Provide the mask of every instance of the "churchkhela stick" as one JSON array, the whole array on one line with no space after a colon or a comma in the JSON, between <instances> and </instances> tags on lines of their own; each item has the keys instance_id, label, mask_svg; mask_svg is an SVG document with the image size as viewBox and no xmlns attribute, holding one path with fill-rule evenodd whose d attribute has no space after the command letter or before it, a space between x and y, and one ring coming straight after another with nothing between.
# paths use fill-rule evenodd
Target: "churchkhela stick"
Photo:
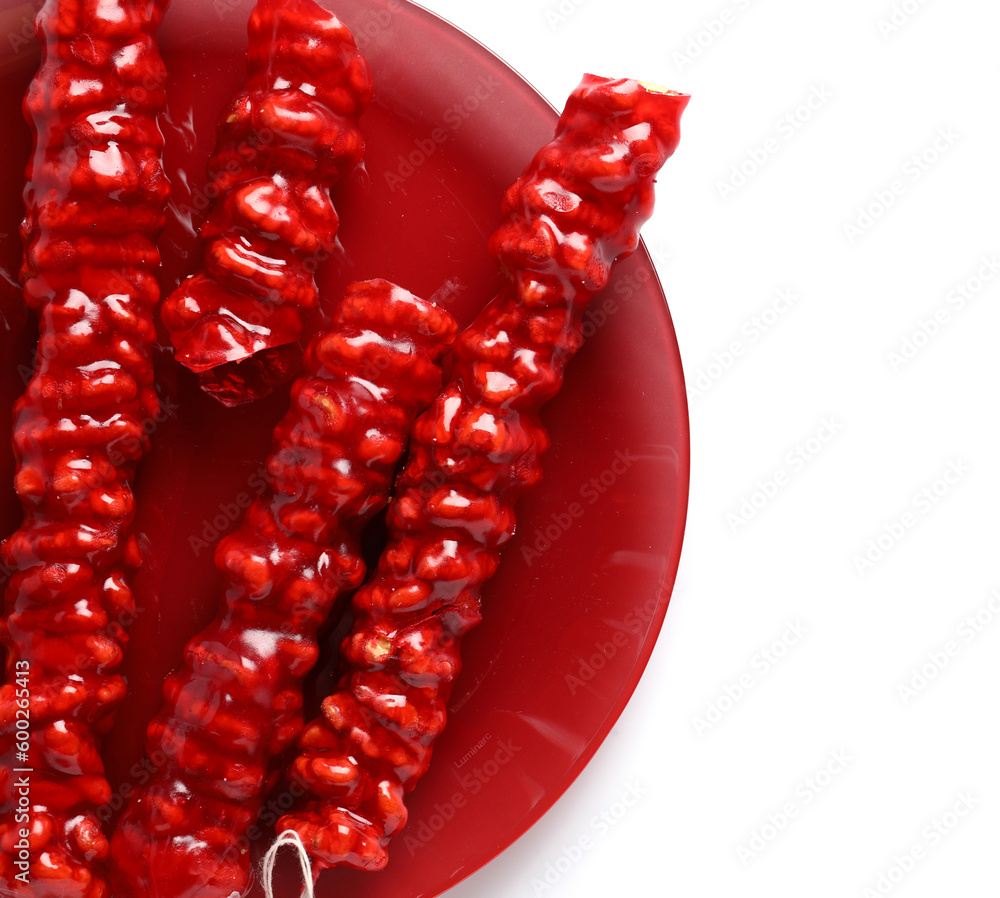
<instances>
[{"instance_id":1,"label":"churchkhela stick","mask_svg":"<svg viewBox=\"0 0 1000 898\"><path fill-rule=\"evenodd\" d=\"M361 160L365 147L357 122L374 94L370 70L346 25L311 0L259 0L249 17L248 73L244 89L232 99L221 115L206 195L218 198L199 232L204 252L202 267L164 300L161 318L169 332L177 360L200 375L202 387L226 404L238 404L264 395L295 373L295 345L318 298L315 276L319 263L333 254L339 222L329 190Z\"/></svg>"},{"instance_id":2,"label":"churchkhela stick","mask_svg":"<svg viewBox=\"0 0 1000 898\"><path fill-rule=\"evenodd\" d=\"M118 826L112 844L112 881L116 898L225 898L250 886L249 830L275 777L271 761L291 743L302 728L302 680L318 659L317 631L364 575L359 538L366 523L386 505L394 472L417 414L428 406L441 387L442 375L437 361L458 332L454 319L445 311L383 280L350 285L331 330L315 339L305 356L306 372L293 389L291 409L276 429L273 449L266 466L267 490L249 509L242 525L219 544L214 561L222 574L221 605L215 620L187 644L183 665L165 682L163 707L147 729L147 756L162 760L149 782L138 789Z\"/></svg>"},{"instance_id":3,"label":"churchkhela stick","mask_svg":"<svg viewBox=\"0 0 1000 898\"><path fill-rule=\"evenodd\" d=\"M153 312L158 300L156 237L164 222L168 188L161 164L162 137L156 120L164 105L165 72L155 37L167 0L47 0L34 22L43 60L23 103L35 144L26 174L23 279L25 300L40 320L35 370L14 410L15 487L24 513L22 525L3 545L3 562L10 571L0 638L6 652L6 682L0 689L0 894L52 898L105 898L108 845L101 814L112 794L98 751L126 687L119 671L126 639L122 624L134 616L135 605L128 581L142 558L133 529L135 509L132 481L159 412L151 355L155 339Z\"/></svg>"}]
</instances>

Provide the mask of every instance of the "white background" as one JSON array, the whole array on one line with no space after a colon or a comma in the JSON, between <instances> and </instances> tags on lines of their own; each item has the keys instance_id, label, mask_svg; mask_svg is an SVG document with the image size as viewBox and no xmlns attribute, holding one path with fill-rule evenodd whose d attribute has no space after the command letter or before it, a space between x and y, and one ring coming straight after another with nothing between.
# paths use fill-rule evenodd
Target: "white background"
<instances>
[{"instance_id":1,"label":"white background","mask_svg":"<svg viewBox=\"0 0 1000 898\"><path fill-rule=\"evenodd\" d=\"M559 107L583 72L643 78L692 93L680 149L659 178L657 213L644 232L667 292L688 379L692 430L691 506L678 581L660 640L634 699L592 763L561 801L511 849L453 890L448 897L643 894L766 896L997 895L1000 791L996 689L1000 667L1000 576L998 567L997 282L987 265L998 260L998 5L981 0L870 0L698 0L681 4L632 0L508 0L502 3L430 0L425 4L490 46ZM741 183L733 169L763 156L767 161ZM627 810L617 803L631 786L642 796ZM773 304L782 289L796 300L780 314Z\"/></svg>"}]
</instances>

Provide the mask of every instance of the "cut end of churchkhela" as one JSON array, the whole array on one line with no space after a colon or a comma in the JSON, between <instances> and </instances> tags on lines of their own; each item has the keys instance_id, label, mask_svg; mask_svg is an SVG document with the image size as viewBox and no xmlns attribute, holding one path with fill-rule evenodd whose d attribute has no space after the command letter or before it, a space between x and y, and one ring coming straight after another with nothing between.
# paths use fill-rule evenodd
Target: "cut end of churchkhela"
<instances>
[{"instance_id":1,"label":"cut end of churchkhela","mask_svg":"<svg viewBox=\"0 0 1000 898\"><path fill-rule=\"evenodd\" d=\"M615 79L586 73L577 89L584 87L588 82L596 84L621 85L628 91L630 85L636 85L643 90L649 93L665 95L683 101L682 111L690 99L690 94L681 91L677 91L651 81L636 79Z\"/></svg>"},{"instance_id":2,"label":"cut end of churchkhela","mask_svg":"<svg viewBox=\"0 0 1000 898\"><path fill-rule=\"evenodd\" d=\"M614 79L586 73L567 103L567 112L576 97L614 96L614 101L608 103L609 112L620 114L628 110L628 114L638 121L648 121L662 145L666 157L672 154L679 141L679 120L690 100L689 94L671 89L653 82L634 79Z\"/></svg>"},{"instance_id":3,"label":"cut end of churchkhela","mask_svg":"<svg viewBox=\"0 0 1000 898\"><path fill-rule=\"evenodd\" d=\"M296 342L263 350L241 361L225 363L198 373L198 379L202 390L227 407L236 407L267 397L280 386L287 384L300 372L303 353L300 343Z\"/></svg>"},{"instance_id":4,"label":"cut end of churchkhela","mask_svg":"<svg viewBox=\"0 0 1000 898\"><path fill-rule=\"evenodd\" d=\"M652 93L659 93L673 96L690 98L690 96L681 92L675 91L653 82L640 80L638 83L644 89Z\"/></svg>"}]
</instances>

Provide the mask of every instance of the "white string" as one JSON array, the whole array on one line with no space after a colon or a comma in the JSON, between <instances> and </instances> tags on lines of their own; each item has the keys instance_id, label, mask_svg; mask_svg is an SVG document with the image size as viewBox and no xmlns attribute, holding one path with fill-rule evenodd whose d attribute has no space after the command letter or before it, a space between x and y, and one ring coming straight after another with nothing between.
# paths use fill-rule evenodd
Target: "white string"
<instances>
[{"instance_id":1,"label":"white string","mask_svg":"<svg viewBox=\"0 0 1000 898\"><path fill-rule=\"evenodd\" d=\"M262 864L263 886L265 898L274 898L272 885L273 873L278 852L284 846L293 846L297 852L305 884L300 893L300 898L303 894L308 898L315 898L311 865L308 853L298 833L293 830L284 830L268 850L263 859Z\"/></svg>"}]
</instances>

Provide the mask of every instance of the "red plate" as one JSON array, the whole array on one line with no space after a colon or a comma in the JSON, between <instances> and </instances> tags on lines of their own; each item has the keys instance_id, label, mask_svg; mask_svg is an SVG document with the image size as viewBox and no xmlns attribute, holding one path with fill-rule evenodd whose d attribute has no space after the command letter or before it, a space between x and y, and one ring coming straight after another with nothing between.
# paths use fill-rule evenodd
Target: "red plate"
<instances>
[{"instance_id":1,"label":"red plate","mask_svg":"<svg viewBox=\"0 0 1000 898\"><path fill-rule=\"evenodd\" d=\"M519 529L484 597L484 623L465 641L465 669L454 692L449 726L439 743L431 771L412 796L410 824L396 841L388 869L375 875L333 870L322 876L318 896L430 898L476 870L520 836L564 792L600 745L628 701L652 651L672 588L682 542L689 476L688 421L680 359L664 296L644 248L620 266L606 293L594 299L585 347L571 366L564 390L546 411L553 441L543 487L521 504ZM552 133L557 114L528 84L482 46L432 14L399 0L338 0L338 9L373 65L378 98L361 123L368 139L367 174L357 172L337 195L344 257L321 272L320 285L329 310L352 278L385 277L445 304L465 324L494 293L500 280L484 246L498 222L501 193ZM143 728L159 703L160 685L188 639L214 615L216 581L211 548L254 495L271 430L287 403L284 397L229 411L199 393L192 378L163 356L158 371L172 415L159 426L138 489L146 562L136 582L139 607L125 668L131 692L106 743L111 781L123 797L138 773ZM160 34L169 71L166 166L173 185L172 219L163 238L165 290L189 271L206 161L213 145L217 113L242 81L249 0L174 0ZM34 4L0 0L0 33L11 35L0 51L0 108L5 138L0 144L0 253L3 368L0 372L0 429L9 429L11 404L24 387L18 367L29 362L34 332L16 287L22 176L31 142L18 105L39 58L29 31ZM20 513L10 485L14 461L4 452L0 458L3 533L14 529ZM296 894L295 867L284 859L279 894ZM318 692L330 684L330 658L309 687ZM273 810L287 806L278 793Z\"/></svg>"}]
</instances>

